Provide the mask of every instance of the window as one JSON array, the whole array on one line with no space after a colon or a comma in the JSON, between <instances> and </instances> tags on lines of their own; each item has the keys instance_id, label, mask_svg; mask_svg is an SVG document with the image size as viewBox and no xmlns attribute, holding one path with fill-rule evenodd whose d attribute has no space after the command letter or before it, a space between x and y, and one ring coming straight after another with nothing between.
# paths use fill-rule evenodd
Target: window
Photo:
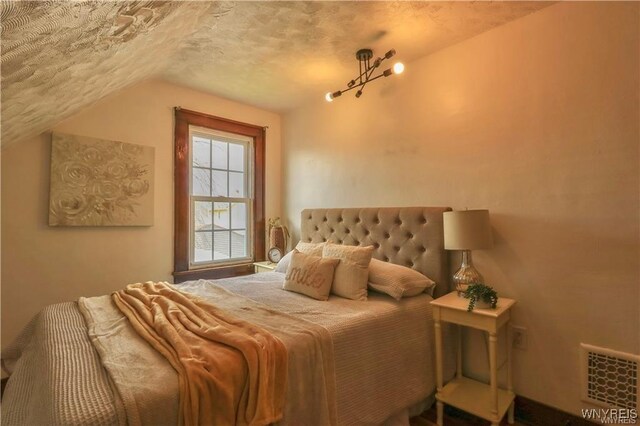
<instances>
[{"instance_id":1,"label":"window","mask_svg":"<svg viewBox=\"0 0 640 426\"><path fill-rule=\"evenodd\" d=\"M190 204L192 221L190 230L191 244L190 267L202 265L234 263L253 260L250 255L252 245L251 230L252 185L249 184L249 178L253 173L253 164L248 161L252 145L250 138L190 126L191 178Z\"/></svg>"},{"instance_id":2,"label":"window","mask_svg":"<svg viewBox=\"0 0 640 426\"><path fill-rule=\"evenodd\" d=\"M253 272L252 262L264 259L264 131L262 127L237 122L182 109L176 109L175 139L176 143L175 214L175 262L174 279L178 282L190 279L223 277Z\"/></svg>"}]
</instances>

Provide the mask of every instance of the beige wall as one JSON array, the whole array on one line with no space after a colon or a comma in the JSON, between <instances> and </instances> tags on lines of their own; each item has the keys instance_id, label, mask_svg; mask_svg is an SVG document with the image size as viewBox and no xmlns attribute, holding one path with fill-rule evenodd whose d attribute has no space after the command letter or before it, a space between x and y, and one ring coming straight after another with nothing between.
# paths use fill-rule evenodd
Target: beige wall
<instances>
[{"instance_id":1,"label":"beige wall","mask_svg":"<svg viewBox=\"0 0 640 426\"><path fill-rule=\"evenodd\" d=\"M155 226L130 228L52 228L48 226L48 197L49 185L50 133L2 148L2 345L6 346L32 316L44 306L55 302L75 300L79 297L106 294L131 282L153 280L171 280L173 265L173 107L177 106L253 124L268 126L266 148L266 216L280 216L281 158L280 116L276 114L159 81L149 81L121 91L56 126L55 131L154 146L155 150Z\"/></svg>"},{"instance_id":2,"label":"beige wall","mask_svg":"<svg viewBox=\"0 0 640 426\"><path fill-rule=\"evenodd\" d=\"M283 153L285 214L297 228L301 209L315 207L394 206L414 205L489 208L497 244L493 250L475 253L476 264L487 280L501 294L518 300L513 322L528 328L528 350L515 352L516 393L579 414L579 342L584 342L634 353L640 353L639 200L639 3L561 3L406 65L406 73L369 85L359 100L349 93L329 104L318 93L318 101L288 114L283 119L284 143ZM485 377L486 354L481 335L469 334L471 359L466 366L472 375Z\"/></svg>"}]
</instances>

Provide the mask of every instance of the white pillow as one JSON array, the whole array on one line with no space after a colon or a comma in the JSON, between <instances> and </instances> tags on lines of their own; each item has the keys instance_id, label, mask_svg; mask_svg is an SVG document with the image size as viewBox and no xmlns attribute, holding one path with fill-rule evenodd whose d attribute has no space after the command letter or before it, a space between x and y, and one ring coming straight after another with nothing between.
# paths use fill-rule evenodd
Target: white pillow
<instances>
[{"instance_id":1,"label":"white pillow","mask_svg":"<svg viewBox=\"0 0 640 426\"><path fill-rule=\"evenodd\" d=\"M279 261L274 270L275 272L286 273L290 263L291 262L291 258L293 254L293 250L288 253Z\"/></svg>"},{"instance_id":2,"label":"white pillow","mask_svg":"<svg viewBox=\"0 0 640 426\"><path fill-rule=\"evenodd\" d=\"M379 292L387 294L399 301L403 297L408 297L415 296L425 291L432 293L436 283L432 280L419 272L415 270L399 265L381 261L376 259L372 259L369 268L369 281L368 286L372 289Z\"/></svg>"},{"instance_id":3,"label":"white pillow","mask_svg":"<svg viewBox=\"0 0 640 426\"><path fill-rule=\"evenodd\" d=\"M323 248L326 243L315 243L300 242L299 241L295 249L302 253L315 256L322 257ZM284 256L278 263L274 271L277 272L286 273L290 264L293 251L291 251Z\"/></svg>"},{"instance_id":4,"label":"white pillow","mask_svg":"<svg viewBox=\"0 0 640 426\"><path fill-rule=\"evenodd\" d=\"M292 252L291 261L286 274L283 289L303 294L318 300L327 300L329 296L332 284L335 268L340 261L337 259L325 259L317 256L307 255L295 249Z\"/></svg>"},{"instance_id":5,"label":"white pillow","mask_svg":"<svg viewBox=\"0 0 640 426\"><path fill-rule=\"evenodd\" d=\"M362 247L331 244L325 244L323 251L323 257L341 259L336 269L331 290L332 294L354 300L367 301L367 284L369 272L369 264L374 250L373 246Z\"/></svg>"}]
</instances>

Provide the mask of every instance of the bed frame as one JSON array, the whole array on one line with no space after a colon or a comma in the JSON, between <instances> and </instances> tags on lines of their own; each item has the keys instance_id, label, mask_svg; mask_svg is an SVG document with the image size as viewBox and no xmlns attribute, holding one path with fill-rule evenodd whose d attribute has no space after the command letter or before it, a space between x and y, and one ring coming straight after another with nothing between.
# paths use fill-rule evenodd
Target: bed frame
<instances>
[{"instance_id":1,"label":"bed frame","mask_svg":"<svg viewBox=\"0 0 640 426\"><path fill-rule=\"evenodd\" d=\"M449 290L449 257L444 248L443 221L443 212L452 210L447 207L388 207L384 208L306 209L301 212L301 241L318 243L327 241L339 244L368 246L372 244L375 248L373 258L412 268L426 275L437 283L434 295L436 297L446 294Z\"/></svg>"}]
</instances>

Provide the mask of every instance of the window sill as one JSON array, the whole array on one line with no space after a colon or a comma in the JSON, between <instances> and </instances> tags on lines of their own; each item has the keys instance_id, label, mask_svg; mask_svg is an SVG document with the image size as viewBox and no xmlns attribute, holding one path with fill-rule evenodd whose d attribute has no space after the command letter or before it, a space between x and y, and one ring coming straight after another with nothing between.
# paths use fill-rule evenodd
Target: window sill
<instances>
[{"instance_id":1,"label":"window sill","mask_svg":"<svg viewBox=\"0 0 640 426\"><path fill-rule=\"evenodd\" d=\"M246 275L254 273L253 263L250 262L245 264L196 269L184 271L173 271L174 283L180 283L185 281L201 279L215 279L239 276L242 275Z\"/></svg>"}]
</instances>

